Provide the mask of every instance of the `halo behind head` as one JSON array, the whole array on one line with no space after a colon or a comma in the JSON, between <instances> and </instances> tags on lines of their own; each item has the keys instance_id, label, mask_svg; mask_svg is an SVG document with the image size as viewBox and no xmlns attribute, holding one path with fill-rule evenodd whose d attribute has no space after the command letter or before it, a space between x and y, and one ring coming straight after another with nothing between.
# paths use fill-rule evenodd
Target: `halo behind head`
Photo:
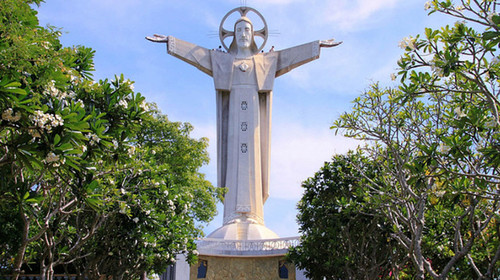
<instances>
[{"instance_id":1,"label":"halo behind head","mask_svg":"<svg viewBox=\"0 0 500 280\"><path fill-rule=\"evenodd\" d=\"M267 41L268 35L268 29L267 24L263 16L256 10L250 7L238 7L228 12L223 18L220 24L219 31L219 37L222 45L228 52L232 53L233 44L235 44L234 35L234 30L228 30L224 28L224 24L227 18L233 13L238 12L241 16L234 25L235 27L237 23L243 21L249 22L252 26L252 30L254 27L254 25L246 15L250 11L254 13L261 19L264 26L261 30L253 30L252 44L255 45L255 53L257 53L263 49ZM263 43L259 46L256 45L254 36L262 37ZM232 36L233 38L229 48L227 46L223 40L227 38ZM254 51L253 47L251 51Z\"/></svg>"}]
</instances>

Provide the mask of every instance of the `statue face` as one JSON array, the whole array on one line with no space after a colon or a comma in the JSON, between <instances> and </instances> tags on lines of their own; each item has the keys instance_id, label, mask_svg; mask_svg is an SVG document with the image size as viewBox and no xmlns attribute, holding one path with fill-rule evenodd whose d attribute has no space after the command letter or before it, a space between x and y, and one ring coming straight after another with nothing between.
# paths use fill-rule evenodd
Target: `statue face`
<instances>
[{"instance_id":1,"label":"statue face","mask_svg":"<svg viewBox=\"0 0 500 280\"><path fill-rule=\"evenodd\" d=\"M253 35L252 26L251 24L245 21L241 21L236 24L235 29L236 42L238 47L241 48L250 48L250 47L252 40Z\"/></svg>"}]
</instances>

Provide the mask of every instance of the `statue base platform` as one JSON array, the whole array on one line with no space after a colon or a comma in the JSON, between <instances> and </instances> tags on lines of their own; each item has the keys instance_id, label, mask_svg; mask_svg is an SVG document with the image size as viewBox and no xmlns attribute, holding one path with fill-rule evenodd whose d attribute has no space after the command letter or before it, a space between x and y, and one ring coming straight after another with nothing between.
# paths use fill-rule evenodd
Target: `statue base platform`
<instances>
[{"instance_id":1,"label":"statue base platform","mask_svg":"<svg viewBox=\"0 0 500 280\"><path fill-rule=\"evenodd\" d=\"M237 240L253 240L272 239L276 239L280 237L271 230L261 224L246 222L237 222L235 223L227 224L219 228L207 236L210 239Z\"/></svg>"},{"instance_id":2,"label":"statue base platform","mask_svg":"<svg viewBox=\"0 0 500 280\"><path fill-rule=\"evenodd\" d=\"M220 280L224 279L230 280L237 279L242 280L246 279L250 280L261 279L286 279L297 280L296 275L296 270L294 265L285 261L284 256L260 257L239 258L207 256L199 255L199 260L197 264L191 265L189 279L195 279Z\"/></svg>"},{"instance_id":3,"label":"statue base platform","mask_svg":"<svg viewBox=\"0 0 500 280\"><path fill-rule=\"evenodd\" d=\"M199 252L198 263L190 266L189 279L283 279L292 279L294 280L305 279L301 277L297 278L297 272L294 264L285 261L285 255L288 251L289 247L299 245L299 237L250 240L233 240L210 237L197 241L197 249ZM269 233L275 234L264 226L256 224L249 224L250 229L261 230L265 233ZM234 230L222 227L221 229L215 231L211 236L215 233ZM238 224L225 225L228 226L238 226Z\"/></svg>"}]
</instances>

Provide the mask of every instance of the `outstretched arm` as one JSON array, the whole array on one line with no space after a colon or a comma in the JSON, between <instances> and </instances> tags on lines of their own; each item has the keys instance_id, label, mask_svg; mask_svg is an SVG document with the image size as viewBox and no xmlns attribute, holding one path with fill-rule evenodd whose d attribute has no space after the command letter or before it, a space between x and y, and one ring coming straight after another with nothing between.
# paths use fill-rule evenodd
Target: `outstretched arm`
<instances>
[{"instance_id":1,"label":"outstretched arm","mask_svg":"<svg viewBox=\"0 0 500 280\"><path fill-rule=\"evenodd\" d=\"M155 33L152 37L150 36L146 36L145 38L150 41L160 43L168 43L168 36L156 34Z\"/></svg>"},{"instance_id":2,"label":"outstretched arm","mask_svg":"<svg viewBox=\"0 0 500 280\"><path fill-rule=\"evenodd\" d=\"M203 72L211 76L212 76L212 68L210 50L182 40L176 38L172 36L167 36L155 34L152 37L148 36L146 38L147 40L158 43L167 43L167 52L171 55L180 59L194 66Z\"/></svg>"},{"instance_id":3,"label":"outstretched arm","mask_svg":"<svg viewBox=\"0 0 500 280\"><path fill-rule=\"evenodd\" d=\"M339 42L333 42L336 40L332 38L332 39L325 40L321 40L320 43L320 47L326 47L328 48L337 46L343 43L341 42L343 41Z\"/></svg>"},{"instance_id":4,"label":"outstretched arm","mask_svg":"<svg viewBox=\"0 0 500 280\"><path fill-rule=\"evenodd\" d=\"M330 40L315 41L283 50L279 51L279 55L276 72L276 77L280 76L302 65L318 58L319 58L320 50L321 47L333 47L342 43L340 42L334 42L334 39L328 39Z\"/></svg>"}]
</instances>

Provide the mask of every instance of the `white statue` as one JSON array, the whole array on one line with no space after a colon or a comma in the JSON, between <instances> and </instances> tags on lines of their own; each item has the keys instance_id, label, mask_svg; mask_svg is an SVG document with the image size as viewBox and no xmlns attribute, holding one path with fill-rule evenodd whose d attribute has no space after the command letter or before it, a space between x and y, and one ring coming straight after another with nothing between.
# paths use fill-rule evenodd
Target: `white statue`
<instances>
[{"instance_id":1,"label":"white statue","mask_svg":"<svg viewBox=\"0 0 500 280\"><path fill-rule=\"evenodd\" d=\"M155 35L146 39L155 42L167 43L168 53L196 67L205 73L213 77L217 96L217 162L218 186L228 188L224 201L224 226L218 230L227 239L261 239L277 237L274 233L260 233L248 228L249 224L264 226L263 213L263 206L269 194L270 149L272 92L274 79L303 64L319 58L320 47L332 47L341 44L330 40L313 42L279 51L261 52L267 39L267 26L263 17L254 9L247 7L239 7L229 12L224 18L219 29L220 39L227 52L207 49L170 36ZM252 23L246 16L249 11L256 13L264 23L263 29L254 32ZM229 31L223 28L224 22L229 15L237 11L241 16L234 25L234 31ZM261 36L265 42L258 48L253 36ZM231 36L233 40L229 48L224 44L224 39ZM228 230L223 228L232 225L239 225L238 229ZM243 224L248 225L244 231L240 229ZM211 235L220 238L220 234Z\"/></svg>"}]
</instances>

